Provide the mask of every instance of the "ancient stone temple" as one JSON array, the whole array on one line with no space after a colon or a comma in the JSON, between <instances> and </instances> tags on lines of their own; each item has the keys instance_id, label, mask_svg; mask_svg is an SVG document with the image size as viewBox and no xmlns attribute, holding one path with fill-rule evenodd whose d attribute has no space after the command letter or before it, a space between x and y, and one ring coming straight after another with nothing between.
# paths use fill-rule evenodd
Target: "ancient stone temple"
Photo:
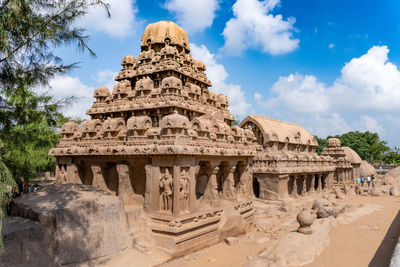
<instances>
[{"instance_id":1,"label":"ancient stone temple","mask_svg":"<svg viewBox=\"0 0 400 267\"><path fill-rule=\"evenodd\" d=\"M359 155L355 151L348 147L342 147L339 139L335 138L331 138L327 140L327 147L323 149L322 155L329 156L333 158L333 162L336 166L335 170L334 179L335 184L340 185L349 185L354 184L356 179L360 176L360 166L362 161Z\"/></svg>"},{"instance_id":2,"label":"ancient stone temple","mask_svg":"<svg viewBox=\"0 0 400 267\"><path fill-rule=\"evenodd\" d=\"M57 157L56 183L80 183L97 187L121 198L127 210L142 209L151 220L148 224L153 238L157 244L174 252L190 249L203 244L217 241L221 231L220 227L221 215L226 208L233 209L244 222L252 220L253 210L250 198L252 194L251 162L256 150L255 136L251 130L231 125L234 118L227 108L229 104L226 96L215 93L208 89L211 85L205 74L206 66L191 56L188 38L184 30L173 22L161 21L147 26L142 36L141 51L138 57L126 56L122 59L122 69L115 79L117 83L111 92L107 87L97 88L94 93L95 101L87 113L92 119L83 122L80 126L74 122L65 123L61 130L62 138L57 147L51 150L49 154Z\"/></svg>"},{"instance_id":3,"label":"ancient stone temple","mask_svg":"<svg viewBox=\"0 0 400 267\"><path fill-rule=\"evenodd\" d=\"M358 159L348 161L348 156L354 155L333 141L329 141L329 146L320 157L316 152L318 144L314 137L298 125L260 116L250 115L238 126L233 125L234 118L228 109L229 103L227 97L209 90L211 84L205 75L206 65L191 56L189 42L186 32L173 22L161 21L147 26L141 40L141 51L138 57L126 56L122 60L122 69L115 79L116 83L112 91L105 87L97 88L94 93L95 102L87 112L91 119L83 122L79 125L72 121L64 124L61 130L62 138L56 148L52 149L48 154L56 157L56 183L72 183L88 185L99 188L122 199L131 235L137 245L144 240L160 247L175 255L217 242L227 236L240 234L252 222L254 213L251 198L255 197L278 200L330 189L337 183L348 181L357 175Z\"/></svg>"},{"instance_id":4,"label":"ancient stone temple","mask_svg":"<svg viewBox=\"0 0 400 267\"><path fill-rule=\"evenodd\" d=\"M261 198L274 200L283 199L290 195L294 197L305 194L332 188L335 169L335 165L329 156L320 156L315 152L318 145L315 137L299 126L293 123L281 121L261 116L254 115L250 115L241 122L241 127L251 129L255 134L258 144L263 148L256 151L257 155L253 158L253 186L255 195Z\"/></svg>"}]
</instances>

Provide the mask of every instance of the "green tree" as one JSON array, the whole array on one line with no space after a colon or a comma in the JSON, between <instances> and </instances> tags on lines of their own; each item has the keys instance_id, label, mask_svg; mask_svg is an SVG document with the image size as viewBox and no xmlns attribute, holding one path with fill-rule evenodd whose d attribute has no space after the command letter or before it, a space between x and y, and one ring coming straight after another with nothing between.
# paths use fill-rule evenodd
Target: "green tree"
<instances>
[{"instance_id":1,"label":"green tree","mask_svg":"<svg viewBox=\"0 0 400 267\"><path fill-rule=\"evenodd\" d=\"M319 138L318 136L314 136L316 139L318 143L318 146L316 151L318 154L319 155L320 155L325 147L326 147L327 143L327 139Z\"/></svg>"},{"instance_id":2,"label":"green tree","mask_svg":"<svg viewBox=\"0 0 400 267\"><path fill-rule=\"evenodd\" d=\"M4 206L4 198L1 190L8 190L13 186L11 178L21 176L28 179L33 176L39 171L54 169L54 159L47 156L47 152L57 141L59 137L55 130L66 119L60 112L61 104L66 102L60 102L49 96L36 94L31 88L49 85L48 81L56 75L67 72L76 66L76 63L64 64L61 58L55 54L55 48L64 45L76 45L77 50L81 52L88 51L92 56L96 55L87 45L88 36L83 29L75 26L78 19L86 14L91 6L102 6L109 15L108 5L100 0L0 0L0 142L4 143L4 149L0 158L0 206ZM0 225L4 213L0 211Z\"/></svg>"}]
</instances>

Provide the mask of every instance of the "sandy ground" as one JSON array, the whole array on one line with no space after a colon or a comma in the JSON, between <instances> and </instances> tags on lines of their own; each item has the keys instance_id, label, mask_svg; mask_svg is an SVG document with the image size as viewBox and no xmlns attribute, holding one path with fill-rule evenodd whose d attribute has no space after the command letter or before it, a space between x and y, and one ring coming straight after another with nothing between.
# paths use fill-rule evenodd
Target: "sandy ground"
<instances>
[{"instance_id":1,"label":"sandy ground","mask_svg":"<svg viewBox=\"0 0 400 267\"><path fill-rule=\"evenodd\" d=\"M381 205L384 209L362 217L352 223L345 225L341 224L337 227L331 230L329 234L331 241L330 245L323 252L312 264L306 265L308 267L315 267L319 266L330 267L364 266L377 267L388 266L395 245L400 234L400 215L399 211L400 203L400 198L388 196L376 197L364 197L357 196L346 199L346 202L357 203L368 203Z\"/></svg>"},{"instance_id":2,"label":"sandy ground","mask_svg":"<svg viewBox=\"0 0 400 267\"><path fill-rule=\"evenodd\" d=\"M393 249L400 234L400 215L399 211L400 203L400 198L388 196L375 197L351 196L340 202L343 204L349 204L356 206L364 203L381 205L383 209L362 217L351 223L347 224L340 224L329 232L331 242L321 255L319 255L313 263L305 266L310 267L332 266L337 267L353 267L362 266L379 267L388 266ZM257 244L252 239L258 236L265 236L265 233L256 232L252 232L239 239L239 244L235 246L230 246L223 242L210 247L198 252L162 265L166 267L176 267L191 266L189 267L212 266L218 267L227 266L243 266L254 256L263 250L268 244L268 242ZM397 223L393 222L397 216Z\"/></svg>"},{"instance_id":3,"label":"sandy ground","mask_svg":"<svg viewBox=\"0 0 400 267\"><path fill-rule=\"evenodd\" d=\"M316 259L313 263L305 266L310 267L332 266L337 267L355 267L359 266L380 267L388 266L394 248L400 233L400 198L390 196L368 197L358 196L348 196L343 200L338 200L339 204L358 206L363 203L380 205L384 208L346 224L339 224L329 232L330 244ZM269 245L271 241L290 231L295 230L298 226L295 217L297 213L293 212L282 216L271 216L267 221L271 230L265 232L253 229L244 235L238 238L238 245L228 245L224 241L199 251L160 265L164 267L201 267L205 266L216 267L226 267L243 266ZM154 265L154 261L150 262L145 260L139 252L133 250L124 252L110 260L96 262L95 266L138 266L142 267ZM313 200L321 196L316 194L310 196L306 196L293 201L292 204L296 206L297 211L304 206L310 207ZM262 203L258 202L254 204L262 207ZM161 256L152 254L150 258Z\"/></svg>"}]
</instances>

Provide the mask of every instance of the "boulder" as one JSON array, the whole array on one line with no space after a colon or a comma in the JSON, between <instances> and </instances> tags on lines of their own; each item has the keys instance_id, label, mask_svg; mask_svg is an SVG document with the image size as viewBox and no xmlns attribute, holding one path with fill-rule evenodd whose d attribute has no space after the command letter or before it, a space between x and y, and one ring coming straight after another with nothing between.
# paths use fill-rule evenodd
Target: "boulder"
<instances>
[{"instance_id":1,"label":"boulder","mask_svg":"<svg viewBox=\"0 0 400 267\"><path fill-rule=\"evenodd\" d=\"M382 191L376 188L375 188L370 191L370 195L373 196L377 197L382 195Z\"/></svg>"},{"instance_id":2,"label":"boulder","mask_svg":"<svg viewBox=\"0 0 400 267\"><path fill-rule=\"evenodd\" d=\"M400 185L395 185L391 187L390 191L390 195L394 196L398 197L396 196L400 196Z\"/></svg>"},{"instance_id":3,"label":"boulder","mask_svg":"<svg viewBox=\"0 0 400 267\"><path fill-rule=\"evenodd\" d=\"M345 197L345 196L341 190L340 188L336 188L335 191L335 195L337 199L344 199Z\"/></svg>"},{"instance_id":4,"label":"boulder","mask_svg":"<svg viewBox=\"0 0 400 267\"><path fill-rule=\"evenodd\" d=\"M229 207L224 210L221 215L221 220L218 228L217 231L220 236L221 240L232 236L235 236L246 233L246 223L245 221L239 212L232 207Z\"/></svg>"},{"instance_id":5,"label":"boulder","mask_svg":"<svg viewBox=\"0 0 400 267\"><path fill-rule=\"evenodd\" d=\"M0 257L0 262L6 262L11 266L15 266L27 264L33 266L54 266L79 263L119 252L129 247L130 243L123 203L119 198L89 186L73 184L59 184L47 186L43 191L24 195L16 200L11 212L14 217L5 220L4 229L4 238L5 254ZM23 219L24 223L20 228L12 227L17 225L15 221L19 222ZM14 249L20 246L24 249Z\"/></svg>"},{"instance_id":6,"label":"boulder","mask_svg":"<svg viewBox=\"0 0 400 267\"><path fill-rule=\"evenodd\" d=\"M321 208L322 207L331 207L332 205L332 203L326 199L324 198L318 198L320 199L316 199L313 204L312 209L316 210L317 209Z\"/></svg>"},{"instance_id":7,"label":"boulder","mask_svg":"<svg viewBox=\"0 0 400 267\"><path fill-rule=\"evenodd\" d=\"M393 185L400 184L400 166L395 168L394 168L385 174L383 179L383 183L386 185Z\"/></svg>"},{"instance_id":8,"label":"boulder","mask_svg":"<svg viewBox=\"0 0 400 267\"><path fill-rule=\"evenodd\" d=\"M366 161L364 159L361 163L360 168L360 176L364 176L365 177L373 175L376 177L377 175L376 169L370 164Z\"/></svg>"}]
</instances>

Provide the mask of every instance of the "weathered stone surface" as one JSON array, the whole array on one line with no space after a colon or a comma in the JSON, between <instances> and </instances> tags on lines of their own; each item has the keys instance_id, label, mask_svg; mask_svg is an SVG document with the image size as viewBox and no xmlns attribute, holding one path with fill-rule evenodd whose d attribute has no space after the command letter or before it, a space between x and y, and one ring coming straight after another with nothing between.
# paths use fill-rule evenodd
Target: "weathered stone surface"
<instances>
[{"instance_id":1,"label":"weathered stone surface","mask_svg":"<svg viewBox=\"0 0 400 267\"><path fill-rule=\"evenodd\" d=\"M395 185L391 187L390 191L390 195L394 196L398 197L396 196L400 196L400 185Z\"/></svg>"},{"instance_id":2,"label":"weathered stone surface","mask_svg":"<svg viewBox=\"0 0 400 267\"><path fill-rule=\"evenodd\" d=\"M313 204L312 209L318 209L322 207L328 207L332 206L332 203L326 199L324 198L320 198L316 200L315 200Z\"/></svg>"},{"instance_id":3,"label":"weathered stone surface","mask_svg":"<svg viewBox=\"0 0 400 267\"><path fill-rule=\"evenodd\" d=\"M281 237L273 242L267 249L263 251L246 265L246 267L253 266L301 266L313 262L315 257L321 253L329 244L330 241L329 236L329 230L336 225L335 219L331 218L322 219L315 223L311 226L313 233L309 235L305 235L297 232L290 232Z\"/></svg>"},{"instance_id":4,"label":"weathered stone surface","mask_svg":"<svg viewBox=\"0 0 400 267\"><path fill-rule=\"evenodd\" d=\"M120 252L130 246L123 205L120 199L109 194L89 186L66 184L62 185L52 185L39 192L26 195L16 200L12 210L12 215L26 218L12 218L10 223L17 221L25 223L23 228L14 230L7 230L8 226L5 227L5 249L7 253L3 256L5 261L10 260L9 253L17 253L16 258L22 264L34 262L39 267L43 261L53 266L66 264L77 263ZM21 244L25 249L14 251L15 244ZM23 234L28 231L28 235ZM38 238L33 241L33 237Z\"/></svg>"},{"instance_id":5,"label":"weathered stone surface","mask_svg":"<svg viewBox=\"0 0 400 267\"><path fill-rule=\"evenodd\" d=\"M393 185L400 184L400 167L395 167L397 168L394 168L385 174L383 180L385 185Z\"/></svg>"}]
</instances>

